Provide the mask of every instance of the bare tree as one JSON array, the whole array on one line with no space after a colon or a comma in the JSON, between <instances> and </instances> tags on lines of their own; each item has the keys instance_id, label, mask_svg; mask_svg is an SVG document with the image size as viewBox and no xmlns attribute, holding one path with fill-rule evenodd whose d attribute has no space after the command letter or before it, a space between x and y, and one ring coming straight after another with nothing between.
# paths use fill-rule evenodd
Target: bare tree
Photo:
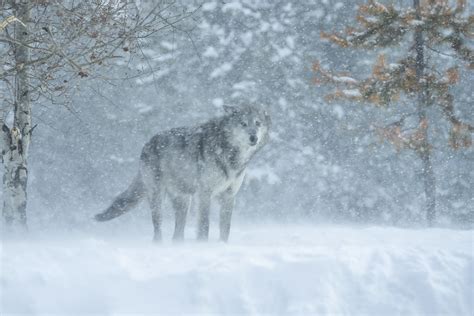
<instances>
[{"instance_id":1,"label":"bare tree","mask_svg":"<svg viewBox=\"0 0 474 316\"><path fill-rule=\"evenodd\" d=\"M1 131L0 144L4 166L3 191L4 202L3 209L4 222L9 226L27 228L27 217L26 213L28 173L28 151L32 133L35 127L32 123L32 105L41 100L69 106L67 100L70 92L86 79L105 79L99 70L109 68L119 63L126 64L142 42L154 34L175 26L195 12L187 10L170 0L147 1L125 0L0 0L0 73Z\"/></svg>"},{"instance_id":2,"label":"bare tree","mask_svg":"<svg viewBox=\"0 0 474 316\"><path fill-rule=\"evenodd\" d=\"M474 55L470 45L473 36L474 18L466 14L466 1L459 0L454 7L448 0L429 0L425 1L413 0L413 6L405 9L398 9L391 5L387 6L375 0L370 0L367 4L359 7L358 26L347 28L345 33L332 34L322 33L322 36L345 48L361 48L367 50L372 50L401 44L408 34L413 34L412 43L405 57L395 63L387 64L385 56L380 55L373 69L372 76L363 80L358 80L347 75L335 74L325 69L318 63L314 64L313 69L316 75L315 82L336 86L336 90L327 97L331 100L338 98L344 98L360 102L369 102L381 106L396 105L401 98L415 99L415 112L418 118L418 125L413 130L404 126L409 113L405 114L388 126L378 129L380 136L394 145L398 150L405 149L413 150L420 158L426 204L426 217L429 226L434 223L436 216L436 180L432 163L432 153L433 147L428 133L429 127L438 124L427 112L434 108L442 111L451 128L448 144L454 148L470 147L472 143L473 126L457 117L454 108L454 98L450 88L459 81L461 65L468 69L474 69ZM443 64L430 63L426 56L427 49L435 55L451 56L456 62L455 67L447 67Z\"/></svg>"}]
</instances>

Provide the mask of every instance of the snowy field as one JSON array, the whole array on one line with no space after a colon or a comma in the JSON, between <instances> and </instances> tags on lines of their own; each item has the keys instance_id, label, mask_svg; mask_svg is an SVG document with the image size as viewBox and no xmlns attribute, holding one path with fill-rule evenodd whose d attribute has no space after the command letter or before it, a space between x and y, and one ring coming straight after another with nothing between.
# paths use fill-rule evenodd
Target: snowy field
<instances>
[{"instance_id":1,"label":"snowy field","mask_svg":"<svg viewBox=\"0 0 474 316\"><path fill-rule=\"evenodd\" d=\"M125 236L94 234L76 234L65 237L30 236L30 240L3 240L1 250L1 315L18 314L92 315L145 314L208 314L227 315L254 314L289 315L474 315L474 281L473 232L444 229L421 230L380 227L361 227L290 225L235 226L229 244L217 243L214 235L209 243L199 243L189 240L177 245L166 240L162 245L151 245L149 232L129 233Z\"/></svg>"}]
</instances>

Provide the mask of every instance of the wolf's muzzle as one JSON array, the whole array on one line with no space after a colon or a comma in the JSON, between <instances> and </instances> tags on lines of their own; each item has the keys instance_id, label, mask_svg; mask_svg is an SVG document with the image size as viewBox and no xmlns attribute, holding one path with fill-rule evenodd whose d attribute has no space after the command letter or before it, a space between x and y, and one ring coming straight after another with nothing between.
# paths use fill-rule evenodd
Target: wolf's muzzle
<instances>
[{"instance_id":1,"label":"wolf's muzzle","mask_svg":"<svg viewBox=\"0 0 474 316\"><path fill-rule=\"evenodd\" d=\"M252 134L249 138L250 143L252 146L256 145L256 144L258 140L257 136L253 135Z\"/></svg>"}]
</instances>

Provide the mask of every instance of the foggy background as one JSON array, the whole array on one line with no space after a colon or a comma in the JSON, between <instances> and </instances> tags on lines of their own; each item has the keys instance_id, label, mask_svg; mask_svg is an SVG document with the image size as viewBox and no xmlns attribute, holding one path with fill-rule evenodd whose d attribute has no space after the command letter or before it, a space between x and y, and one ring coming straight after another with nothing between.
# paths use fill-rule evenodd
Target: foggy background
<instances>
[{"instance_id":1,"label":"foggy background","mask_svg":"<svg viewBox=\"0 0 474 316\"><path fill-rule=\"evenodd\" d=\"M378 139L373 127L386 125L398 119L401 112L410 113L416 110L415 104L395 105L384 108L350 102L327 103L323 97L329 90L312 83L311 65L317 60L332 69L351 71L361 78L368 74L377 54L341 48L320 38L320 31L341 30L348 21L354 25L357 5L366 1L216 1L185 2L187 6L201 6L197 13L176 28L149 39L136 53L127 69L116 67L104 74L105 82L84 80L71 98L72 106L70 110L59 104L33 104L35 129L30 149L30 170L28 218L31 227L82 227L92 224L92 216L107 207L114 197L128 186L138 169L138 160L142 146L152 135L171 127L199 124L214 116L223 114L222 104L250 103L267 105L273 121L270 141L251 163L245 182L237 197L235 220L247 220L378 223L401 225L423 225L425 221L423 185L420 173L420 161L413 151L397 152L393 146ZM437 211L441 222L457 224L460 215L474 212L474 148L455 150L447 145L449 127L436 108L430 108L428 116L440 118L440 124L430 127L429 132L434 145L433 162L437 183ZM472 103L473 74L463 70L454 94L458 117L472 125L474 118ZM115 220L124 223L149 220L148 206L144 202L134 211ZM427 50L427 58L442 63L455 63L452 58L434 55ZM157 71L140 77L125 80L119 79L138 72L148 73L152 68ZM405 52L408 46L388 48L389 52ZM412 1L397 1L402 5L412 6ZM171 216L171 211L167 208L164 216Z\"/></svg>"}]
</instances>

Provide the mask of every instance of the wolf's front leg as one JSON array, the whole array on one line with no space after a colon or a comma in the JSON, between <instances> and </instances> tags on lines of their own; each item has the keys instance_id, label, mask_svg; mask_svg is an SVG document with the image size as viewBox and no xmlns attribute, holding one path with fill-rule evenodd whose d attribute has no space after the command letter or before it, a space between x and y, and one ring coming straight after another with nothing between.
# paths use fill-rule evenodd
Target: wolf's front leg
<instances>
[{"instance_id":1,"label":"wolf's front leg","mask_svg":"<svg viewBox=\"0 0 474 316\"><path fill-rule=\"evenodd\" d=\"M220 240L226 242L228 241L230 230L232 213L234 208L235 200L235 196L232 190L228 189L219 196L219 201L221 209L220 210Z\"/></svg>"},{"instance_id":2,"label":"wolf's front leg","mask_svg":"<svg viewBox=\"0 0 474 316\"><path fill-rule=\"evenodd\" d=\"M198 226L197 235L197 239L202 241L208 240L209 232L209 223L210 219L209 218L211 199L211 194L208 192L203 192L199 194Z\"/></svg>"},{"instance_id":3,"label":"wolf's front leg","mask_svg":"<svg viewBox=\"0 0 474 316\"><path fill-rule=\"evenodd\" d=\"M173 237L173 240L180 241L184 239L184 231L186 222L186 218L188 210L190 205L191 199L191 195L180 195L172 198L172 202L175 213L175 229Z\"/></svg>"}]
</instances>

